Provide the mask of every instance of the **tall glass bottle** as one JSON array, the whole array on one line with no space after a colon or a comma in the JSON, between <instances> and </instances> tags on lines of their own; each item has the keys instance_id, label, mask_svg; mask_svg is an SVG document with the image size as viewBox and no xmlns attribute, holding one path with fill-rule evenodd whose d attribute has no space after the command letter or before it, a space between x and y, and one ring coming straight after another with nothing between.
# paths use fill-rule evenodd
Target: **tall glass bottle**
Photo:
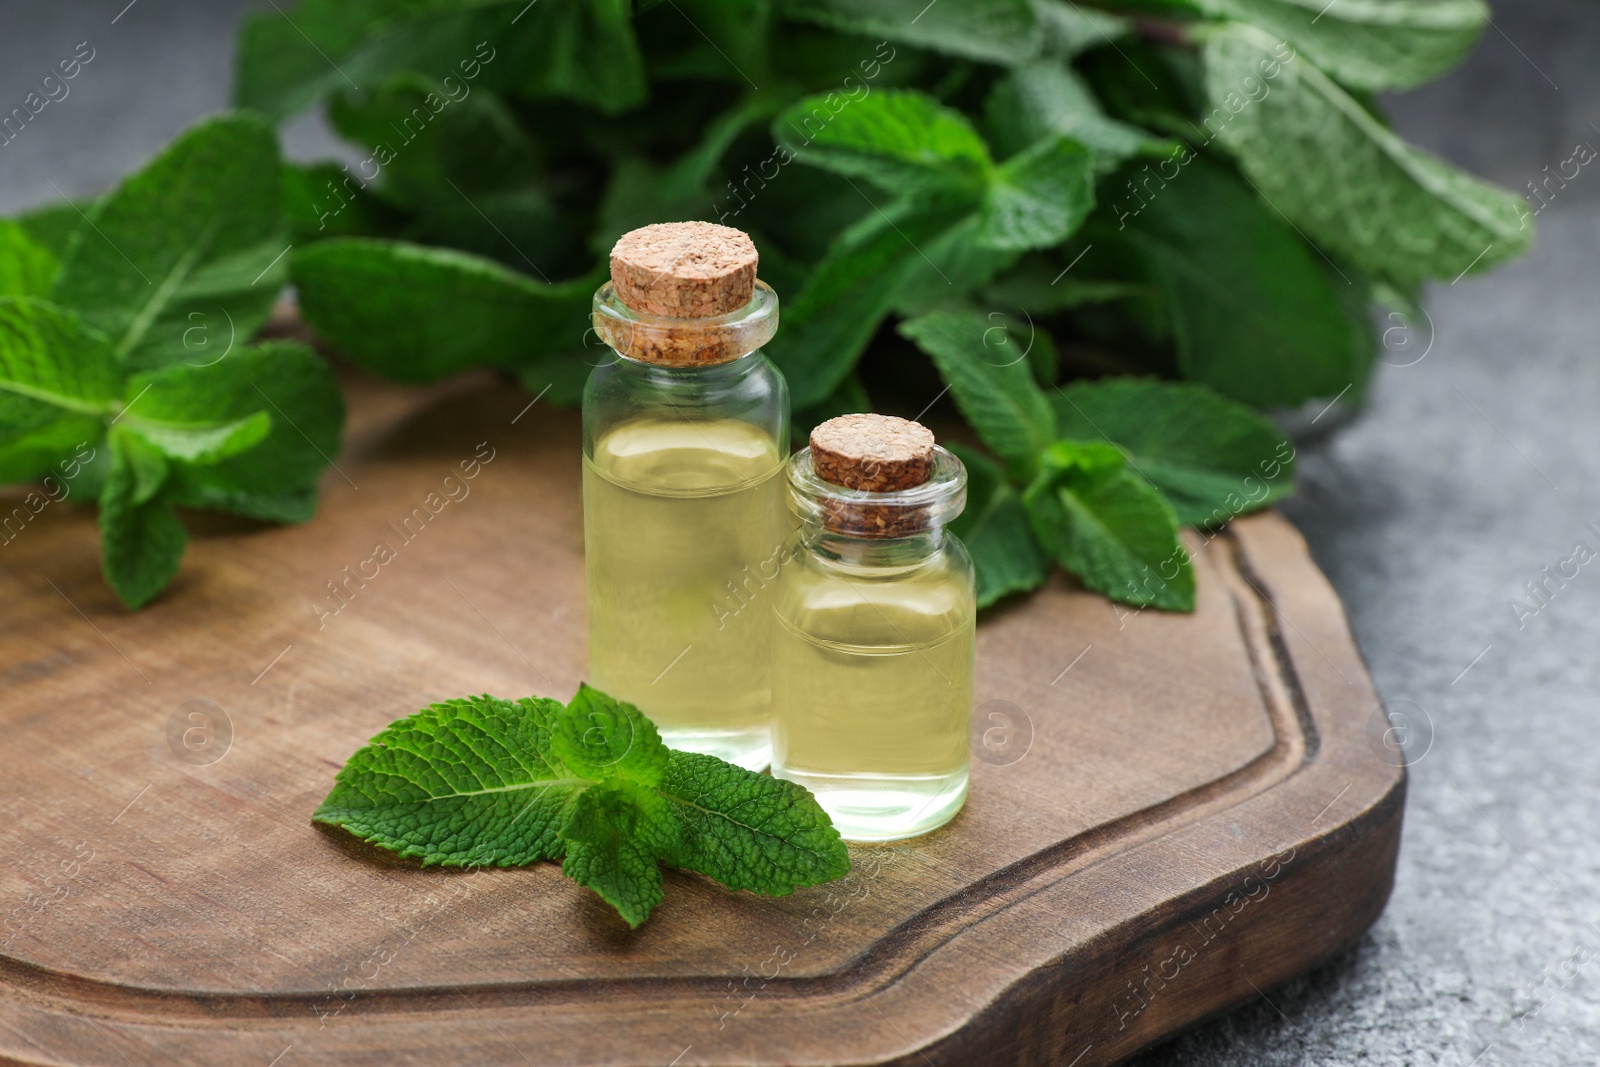
<instances>
[{"instance_id":1,"label":"tall glass bottle","mask_svg":"<svg viewBox=\"0 0 1600 1067\"><path fill-rule=\"evenodd\" d=\"M792 523L785 508L782 473L788 441L788 393L782 374L759 351L777 329L778 305L774 292L755 278L755 247L742 232L701 222L655 225L624 235L611 254L612 280L594 296L593 325L618 358L592 372L584 391L584 500L590 679L598 688L636 705L655 721L667 743L760 770L770 759L771 682L770 669L771 597L765 588L775 577Z\"/></svg>"},{"instance_id":2,"label":"tall glass bottle","mask_svg":"<svg viewBox=\"0 0 1600 1067\"><path fill-rule=\"evenodd\" d=\"M965 472L957 457L933 444L933 435L912 421L876 415L844 415L814 430L809 448L792 457L788 470L791 505L802 521L797 546L779 581L774 642L774 723L773 774L810 788L846 840L883 841L913 836L940 826L959 812L967 793L976 614L972 561L961 542L944 529L965 503Z\"/></svg>"}]
</instances>

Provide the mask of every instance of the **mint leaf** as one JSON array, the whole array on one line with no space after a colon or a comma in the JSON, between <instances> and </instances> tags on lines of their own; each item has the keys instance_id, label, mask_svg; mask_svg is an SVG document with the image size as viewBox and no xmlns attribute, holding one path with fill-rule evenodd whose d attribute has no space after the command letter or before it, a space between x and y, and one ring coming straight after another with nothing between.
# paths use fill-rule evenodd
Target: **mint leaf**
<instances>
[{"instance_id":1,"label":"mint leaf","mask_svg":"<svg viewBox=\"0 0 1600 1067\"><path fill-rule=\"evenodd\" d=\"M373 844L422 861L423 866L513 866L562 856L565 850L558 833L576 796L593 782L573 773L551 755L551 735L563 706L557 701L535 697L511 702L485 695L436 703L387 727L348 760L331 792L314 814L314 821L343 828Z\"/></svg>"},{"instance_id":2,"label":"mint leaf","mask_svg":"<svg viewBox=\"0 0 1600 1067\"><path fill-rule=\"evenodd\" d=\"M1207 14L1252 24L1293 44L1313 62L1348 87L1369 90L1411 87L1433 78L1465 58L1488 23L1488 9L1476 0L1343 0L1329 5L1325 0L1197 0Z\"/></svg>"},{"instance_id":3,"label":"mint leaf","mask_svg":"<svg viewBox=\"0 0 1600 1067\"><path fill-rule=\"evenodd\" d=\"M1191 561L1178 536L1176 515L1157 489L1126 467L1123 455L1115 446L1096 442L1059 441L1044 454L1044 468L1024 494L1024 501L1038 538L1064 568L1079 577L1085 587L1125 603L1177 611L1192 611L1195 603L1195 583Z\"/></svg>"},{"instance_id":4,"label":"mint leaf","mask_svg":"<svg viewBox=\"0 0 1600 1067\"><path fill-rule=\"evenodd\" d=\"M959 3L928 3L924 0L791 0L782 9L786 17L813 22L854 35L900 42L970 59L1005 64L1019 62L1033 56L1040 47L1039 18L1029 0L965 0Z\"/></svg>"},{"instance_id":5,"label":"mint leaf","mask_svg":"<svg viewBox=\"0 0 1600 1067\"><path fill-rule=\"evenodd\" d=\"M81 446L92 449L104 436L106 421L120 405L122 371L110 357L109 344L84 326L75 314L32 298L0 298L0 483L32 481L71 457Z\"/></svg>"},{"instance_id":6,"label":"mint leaf","mask_svg":"<svg viewBox=\"0 0 1600 1067\"><path fill-rule=\"evenodd\" d=\"M109 436L113 457L121 457L127 469L126 474L132 479L128 497L132 505L142 505L153 499L166 481L170 468L167 457L159 448L123 427L113 427Z\"/></svg>"},{"instance_id":7,"label":"mint leaf","mask_svg":"<svg viewBox=\"0 0 1600 1067\"><path fill-rule=\"evenodd\" d=\"M130 608L138 609L153 599L176 575L188 537L171 504L157 495L165 472L163 460L149 448L114 434L111 438L111 468L100 498L99 522L104 576L120 599Z\"/></svg>"},{"instance_id":8,"label":"mint leaf","mask_svg":"<svg viewBox=\"0 0 1600 1067\"><path fill-rule=\"evenodd\" d=\"M1008 594L1033 590L1043 584L1049 574L1050 558L1035 536L1021 498L1000 467L973 449L950 445L967 470L967 504L961 515L950 524L950 530L967 548L975 563L977 607L986 608Z\"/></svg>"},{"instance_id":9,"label":"mint leaf","mask_svg":"<svg viewBox=\"0 0 1600 1067\"><path fill-rule=\"evenodd\" d=\"M1057 136L1040 141L999 166L986 190L976 240L991 248L1016 251L1048 247L1064 240L1079 228L1094 205L1093 158L1087 149L1071 139Z\"/></svg>"},{"instance_id":10,"label":"mint leaf","mask_svg":"<svg viewBox=\"0 0 1600 1067\"><path fill-rule=\"evenodd\" d=\"M125 431L136 434L169 457L191 463L212 463L248 450L269 436L272 420L264 409L266 401L261 397L240 396L241 381L235 372L243 365L237 360L226 368L177 365L152 374L136 376L130 383L128 402L118 419ZM252 404L257 409L242 415L239 410Z\"/></svg>"},{"instance_id":11,"label":"mint leaf","mask_svg":"<svg viewBox=\"0 0 1600 1067\"><path fill-rule=\"evenodd\" d=\"M284 203L283 210L290 238L296 245L326 238L352 236L383 236L398 228L401 217L396 210L362 187L354 174L335 164L326 162L301 165L286 163L283 168Z\"/></svg>"},{"instance_id":12,"label":"mint leaf","mask_svg":"<svg viewBox=\"0 0 1600 1067\"><path fill-rule=\"evenodd\" d=\"M969 216L967 206L914 206L902 202L890 205L881 216L875 211L840 236L797 296L784 310L784 325L764 351L785 373L796 410L821 402L845 380L894 303L895 297L921 259L920 247Z\"/></svg>"},{"instance_id":13,"label":"mint leaf","mask_svg":"<svg viewBox=\"0 0 1600 1067\"><path fill-rule=\"evenodd\" d=\"M1102 174L1112 171L1122 161L1133 156L1167 151L1174 146L1136 127L1107 116L1088 87L1072 69L1059 61L1044 59L1018 67L993 85L985 102L986 127L997 150L1008 156L1016 153L1049 136L1066 136L1088 148L1093 154L1094 170Z\"/></svg>"},{"instance_id":14,"label":"mint leaf","mask_svg":"<svg viewBox=\"0 0 1600 1067\"><path fill-rule=\"evenodd\" d=\"M1026 256L1011 270L991 282L981 293L985 301L1008 311L1019 311L1032 315L1050 315L1075 307L1118 300L1148 293L1149 287L1141 284L1092 278L1065 270L1074 254L1069 245L1061 262L1039 253Z\"/></svg>"},{"instance_id":15,"label":"mint leaf","mask_svg":"<svg viewBox=\"0 0 1600 1067\"><path fill-rule=\"evenodd\" d=\"M1020 249L1058 242L1079 225L1093 203L1090 157L1083 148L1063 139L1049 138L997 168L982 140L962 116L919 93L883 91L854 101L842 98L836 113L828 110L830 98L812 98L779 115L773 135L789 143L798 158L850 177L860 177L903 195L883 208L877 206L838 236L786 313L785 326L767 350L789 378L798 408L818 403L842 382L890 309L911 314L938 308L1013 263Z\"/></svg>"},{"instance_id":16,"label":"mint leaf","mask_svg":"<svg viewBox=\"0 0 1600 1067\"><path fill-rule=\"evenodd\" d=\"M582 684L559 718L552 739L552 752L576 773L598 779L624 778L641 785L652 786L658 784L666 773L669 750L662 742L653 723L635 707Z\"/></svg>"},{"instance_id":17,"label":"mint leaf","mask_svg":"<svg viewBox=\"0 0 1600 1067\"><path fill-rule=\"evenodd\" d=\"M246 451L265 438L270 430L271 419L264 411L230 421L184 423L164 422L143 418L129 418L128 427L167 456L193 463L213 462Z\"/></svg>"},{"instance_id":18,"label":"mint leaf","mask_svg":"<svg viewBox=\"0 0 1600 1067\"><path fill-rule=\"evenodd\" d=\"M379 169L375 180L384 197L424 214L455 207L477 217L462 194L477 202L484 193L510 186L521 186L539 177L538 147L520 126L505 101L481 85L468 92L459 79L450 77L448 86L436 77L410 73L395 75L381 86L365 93L343 92L330 101L329 119L340 134L374 152L393 153L393 158Z\"/></svg>"},{"instance_id":19,"label":"mint leaf","mask_svg":"<svg viewBox=\"0 0 1600 1067\"><path fill-rule=\"evenodd\" d=\"M822 809L804 788L734 766L711 756L670 751L661 744L655 726L635 708L584 685L565 709L554 700L531 698L513 702L485 696L443 702L392 724L350 758L313 820L341 827L379 846L430 864L507 866L563 858L563 873L598 893L636 928L661 901L660 861L708 874L731 888L778 895L849 872L848 852Z\"/></svg>"},{"instance_id":20,"label":"mint leaf","mask_svg":"<svg viewBox=\"0 0 1600 1067\"><path fill-rule=\"evenodd\" d=\"M1219 525L1240 514L1263 508L1294 491L1294 448L1270 421L1198 384L1127 378L1112 378L1063 386L1054 397L1058 432L1065 438L1109 441L1128 454L1130 468L1160 489L1174 508L1181 525Z\"/></svg>"},{"instance_id":21,"label":"mint leaf","mask_svg":"<svg viewBox=\"0 0 1600 1067\"><path fill-rule=\"evenodd\" d=\"M773 137L800 160L852 178L866 179L889 193L915 194L940 188L977 189L993 167L986 144L964 116L923 93L910 90L883 90L855 99L835 93L805 98L782 112L773 123Z\"/></svg>"},{"instance_id":22,"label":"mint leaf","mask_svg":"<svg viewBox=\"0 0 1600 1067\"><path fill-rule=\"evenodd\" d=\"M912 316L948 308L969 292L1013 265L1022 253L1014 249L997 247L989 241L985 233L986 216L979 205L972 205L970 212L917 244L907 270L896 285L892 306L899 315Z\"/></svg>"},{"instance_id":23,"label":"mint leaf","mask_svg":"<svg viewBox=\"0 0 1600 1067\"><path fill-rule=\"evenodd\" d=\"M64 412L0 391L0 484L36 481L48 475L59 465L74 461L80 464L87 460L80 453L93 450L104 434L104 421L101 417L71 412Z\"/></svg>"},{"instance_id":24,"label":"mint leaf","mask_svg":"<svg viewBox=\"0 0 1600 1067\"><path fill-rule=\"evenodd\" d=\"M698 144L668 166L661 166L640 157L627 156L618 161L598 211L591 246L598 252L606 252L624 232L659 221L714 217L713 198L709 190L718 163L741 133L756 122L770 117L778 107L779 99L755 93L735 107L719 115L708 124ZM772 284L772 274L768 266L769 254L764 249L761 267L763 278Z\"/></svg>"},{"instance_id":25,"label":"mint leaf","mask_svg":"<svg viewBox=\"0 0 1600 1067\"><path fill-rule=\"evenodd\" d=\"M650 814L640 807L640 797L598 785L576 796L561 833L567 852L561 869L566 876L591 889L615 909L631 927L637 928L662 900L662 877ZM670 813L657 810L656 823L670 823ZM658 809L665 806L652 795Z\"/></svg>"},{"instance_id":26,"label":"mint leaf","mask_svg":"<svg viewBox=\"0 0 1600 1067\"><path fill-rule=\"evenodd\" d=\"M1132 33L1133 25L1129 20L1106 12L1081 6L1073 0L1032 0L1039 21L1043 40L1040 50L1042 54L1066 59L1090 49L1111 45Z\"/></svg>"},{"instance_id":27,"label":"mint leaf","mask_svg":"<svg viewBox=\"0 0 1600 1067\"><path fill-rule=\"evenodd\" d=\"M1021 477L1030 477L1037 455L1056 437L1054 417L1049 400L1036 383L1028 359L1029 338L1012 335L999 313L986 318L976 313L937 312L903 322L899 331L929 355L948 385L958 408L984 441Z\"/></svg>"},{"instance_id":28,"label":"mint leaf","mask_svg":"<svg viewBox=\"0 0 1600 1067\"><path fill-rule=\"evenodd\" d=\"M586 312L597 281L590 277L552 287L477 256L399 242L362 239L330 239L294 251L292 273L307 321L344 354L362 366L399 382L425 384L480 365L514 368L538 355L569 351L581 344L587 324Z\"/></svg>"},{"instance_id":29,"label":"mint leaf","mask_svg":"<svg viewBox=\"0 0 1600 1067\"><path fill-rule=\"evenodd\" d=\"M1488 184L1406 144L1326 75L1301 57L1282 62L1282 46L1272 35L1249 26L1231 23L1208 33L1204 45L1205 86L1210 102L1232 116L1215 133L1265 198L1328 254L1345 256L1375 275L1405 284L1481 271L1521 254L1532 241L1532 219L1522 198ZM1244 79L1260 80L1263 63L1281 66L1267 95L1239 109Z\"/></svg>"},{"instance_id":30,"label":"mint leaf","mask_svg":"<svg viewBox=\"0 0 1600 1067\"><path fill-rule=\"evenodd\" d=\"M177 366L135 378L130 385L132 395L148 383L152 390L132 408L132 414L180 415L197 395L206 401L194 414L210 416L218 427L240 420L253 420L249 429L235 428L241 437L218 442L222 445L243 443L259 424L258 414L268 419L268 434L257 444L233 455L226 446L207 454L202 452L175 470L171 490L173 502L192 507L217 509L268 521L301 522L314 512L318 479L339 449L344 413L343 397L328 365L301 343L277 342L236 351L210 367ZM146 413L143 405L153 397L158 402Z\"/></svg>"},{"instance_id":31,"label":"mint leaf","mask_svg":"<svg viewBox=\"0 0 1600 1067\"><path fill-rule=\"evenodd\" d=\"M667 854L667 863L703 873L732 889L746 889L773 896L789 895L793 890L843 876L850 866L847 850L827 816L808 791L797 784L748 771L711 756L673 750L660 792L680 822L681 842Z\"/></svg>"},{"instance_id":32,"label":"mint leaf","mask_svg":"<svg viewBox=\"0 0 1600 1067\"><path fill-rule=\"evenodd\" d=\"M298 112L331 92L372 89L397 73L412 71L438 78L449 76L497 89L514 88L527 96L572 98L613 114L644 101L645 90L642 63L626 5L614 0L576 0L560 3L429 0L399 6L338 0L305 0L295 8L253 15L244 22L239 41L235 95L238 104L280 119Z\"/></svg>"},{"instance_id":33,"label":"mint leaf","mask_svg":"<svg viewBox=\"0 0 1600 1067\"><path fill-rule=\"evenodd\" d=\"M41 411L40 406L92 415L111 414L111 405L121 398L122 374L104 339L87 328L76 314L34 298L0 298L0 394L8 395L9 421L14 426L24 410Z\"/></svg>"},{"instance_id":34,"label":"mint leaf","mask_svg":"<svg viewBox=\"0 0 1600 1067\"><path fill-rule=\"evenodd\" d=\"M92 200L77 204L67 200L41 206L22 213L13 220L31 240L54 256L59 267L79 229L83 228L84 211L93 206Z\"/></svg>"},{"instance_id":35,"label":"mint leaf","mask_svg":"<svg viewBox=\"0 0 1600 1067\"><path fill-rule=\"evenodd\" d=\"M1258 406L1293 405L1318 396L1332 396L1367 379L1374 351L1370 330L1362 318L1349 315L1336 289L1350 287L1276 215L1224 168L1199 157L1187 163L1177 178L1158 189L1142 209L1136 200L1120 211L1136 210L1124 235L1141 251L1150 276L1166 297L1182 373L1233 398Z\"/></svg>"},{"instance_id":36,"label":"mint leaf","mask_svg":"<svg viewBox=\"0 0 1600 1067\"><path fill-rule=\"evenodd\" d=\"M280 168L274 132L259 118L225 115L204 120L184 132L145 168L128 177L86 211L95 228L82 230L69 248L51 294L53 301L80 310L88 324L110 336L115 356L142 368L185 359L184 335L199 322L245 341L264 321L285 278L283 260L273 261L289 246L282 234Z\"/></svg>"},{"instance_id":37,"label":"mint leaf","mask_svg":"<svg viewBox=\"0 0 1600 1067\"><path fill-rule=\"evenodd\" d=\"M47 293L59 268L59 261L48 249L35 241L21 225L5 220L0 220L0 297L31 296L42 296Z\"/></svg>"}]
</instances>

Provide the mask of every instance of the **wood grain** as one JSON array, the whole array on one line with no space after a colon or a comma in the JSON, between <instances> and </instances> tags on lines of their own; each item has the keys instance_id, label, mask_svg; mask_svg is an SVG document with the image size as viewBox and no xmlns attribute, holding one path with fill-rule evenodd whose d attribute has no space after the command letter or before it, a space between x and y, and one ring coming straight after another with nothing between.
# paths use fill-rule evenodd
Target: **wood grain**
<instances>
[{"instance_id":1,"label":"wood grain","mask_svg":"<svg viewBox=\"0 0 1600 1067\"><path fill-rule=\"evenodd\" d=\"M1390 888L1402 814L1403 772L1368 741L1378 702L1337 600L1291 527L1273 513L1240 521L1208 544L1194 538L1200 604L1192 617L1114 607L1059 577L1038 595L995 612L980 626L973 786L968 808L945 830L894 846L854 846L851 878L775 900L728 892L692 874L668 873L665 904L636 932L551 866L477 873L426 871L308 822L341 762L384 724L431 701L469 693L570 695L584 674L578 421L497 383L474 378L429 393L356 383L349 439L313 522L292 529L197 517L198 534L171 591L139 615L121 610L100 578L92 508L52 503L0 552L7 610L0 636L0 744L6 807L0 835L0 1062L35 1064L620 1064L1106 1064L1303 970L1349 944L1379 914ZM232 740L219 760L222 718Z\"/></svg>"}]
</instances>

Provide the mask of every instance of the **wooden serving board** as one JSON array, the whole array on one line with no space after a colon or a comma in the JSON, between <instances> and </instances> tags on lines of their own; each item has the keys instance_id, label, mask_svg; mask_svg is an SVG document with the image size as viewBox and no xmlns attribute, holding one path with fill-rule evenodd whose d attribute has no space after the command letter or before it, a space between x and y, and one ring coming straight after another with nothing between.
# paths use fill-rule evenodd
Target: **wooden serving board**
<instances>
[{"instance_id":1,"label":"wooden serving board","mask_svg":"<svg viewBox=\"0 0 1600 1067\"><path fill-rule=\"evenodd\" d=\"M851 877L778 900L728 892L697 876L669 871L663 906L636 932L551 865L471 873L425 870L309 822L343 760L388 722L432 701L470 693L570 695L584 674L578 420L505 386L479 378L427 393L358 383L348 441L313 522L294 528L205 520L169 593L138 615L121 610L100 578L93 510L51 503L1 550L0 705L0 1061L10 1064L732 1065L737 1064L1107 1064L1310 967L1347 945L1379 915L1391 886L1402 815L1404 772L1382 747L1379 704L1338 602L1293 529L1273 513L1244 520L1196 551L1200 604L1192 617L1128 612L1059 579L980 625L973 789L966 810L946 829L901 845L854 847ZM353 573L342 608L327 591Z\"/></svg>"}]
</instances>

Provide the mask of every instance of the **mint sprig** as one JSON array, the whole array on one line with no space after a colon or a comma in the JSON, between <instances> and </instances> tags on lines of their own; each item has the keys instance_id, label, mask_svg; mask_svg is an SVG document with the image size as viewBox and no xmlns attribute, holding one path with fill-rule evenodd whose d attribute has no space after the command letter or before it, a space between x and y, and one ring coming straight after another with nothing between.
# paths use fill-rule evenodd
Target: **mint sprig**
<instances>
[{"instance_id":1,"label":"mint sprig","mask_svg":"<svg viewBox=\"0 0 1600 1067\"><path fill-rule=\"evenodd\" d=\"M1294 449L1269 421L1201 384L1120 377L1045 390L1037 382L1040 365L1031 352L1051 344L1048 334L1020 327L1006 315L932 312L901 324L900 332L929 355L963 416L1005 467L972 448L958 449L969 473L968 506L953 528L975 557L979 607L1043 584L1051 557L1091 589L1125 603L1178 611L1193 610L1195 599L1193 567L1180 539L1180 526L1213 527L1273 503L1292 490Z\"/></svg>"},{"instance_id":2,"label":"mint sprig","mask_svg":"<svg viewBox=\"0 0 1600 1067\"><path fill-rule=\"evenodd\" d=\"M259 118L227 114L198 123L143 168L91 203L58 205L0 229L0 482L46 480L47 488L99 499L103 574L125 605L140 608L159 594L177 573L188 538L176 507L214 508L270 521L304 521L314 510L317 481L338 446L345 409L330 369L305 346L287 343L245 346L265 320L287 277L279 158L273 129Z\"/></svg>"},{"instance_id":3,"label":"mint sprig","mask_svg":"<svg viewBox=\"0 0 1600 1067\"><path fill-rule=\"evenodd\" d=\"M599 893L634 928L662 901L661 864L702 873L729 887L775 896L843 876L851 867L845 845L814 797L799 785L745 770L714 757L668 749L651 721L633 706L584 685L567 705L545 697L507 700L485 695L440 702L392 724L350 757L313 820L342 828L373 844L432 866L520 866L543 860L562 861L563 874Z\"/></svg>"}]
</instances>

